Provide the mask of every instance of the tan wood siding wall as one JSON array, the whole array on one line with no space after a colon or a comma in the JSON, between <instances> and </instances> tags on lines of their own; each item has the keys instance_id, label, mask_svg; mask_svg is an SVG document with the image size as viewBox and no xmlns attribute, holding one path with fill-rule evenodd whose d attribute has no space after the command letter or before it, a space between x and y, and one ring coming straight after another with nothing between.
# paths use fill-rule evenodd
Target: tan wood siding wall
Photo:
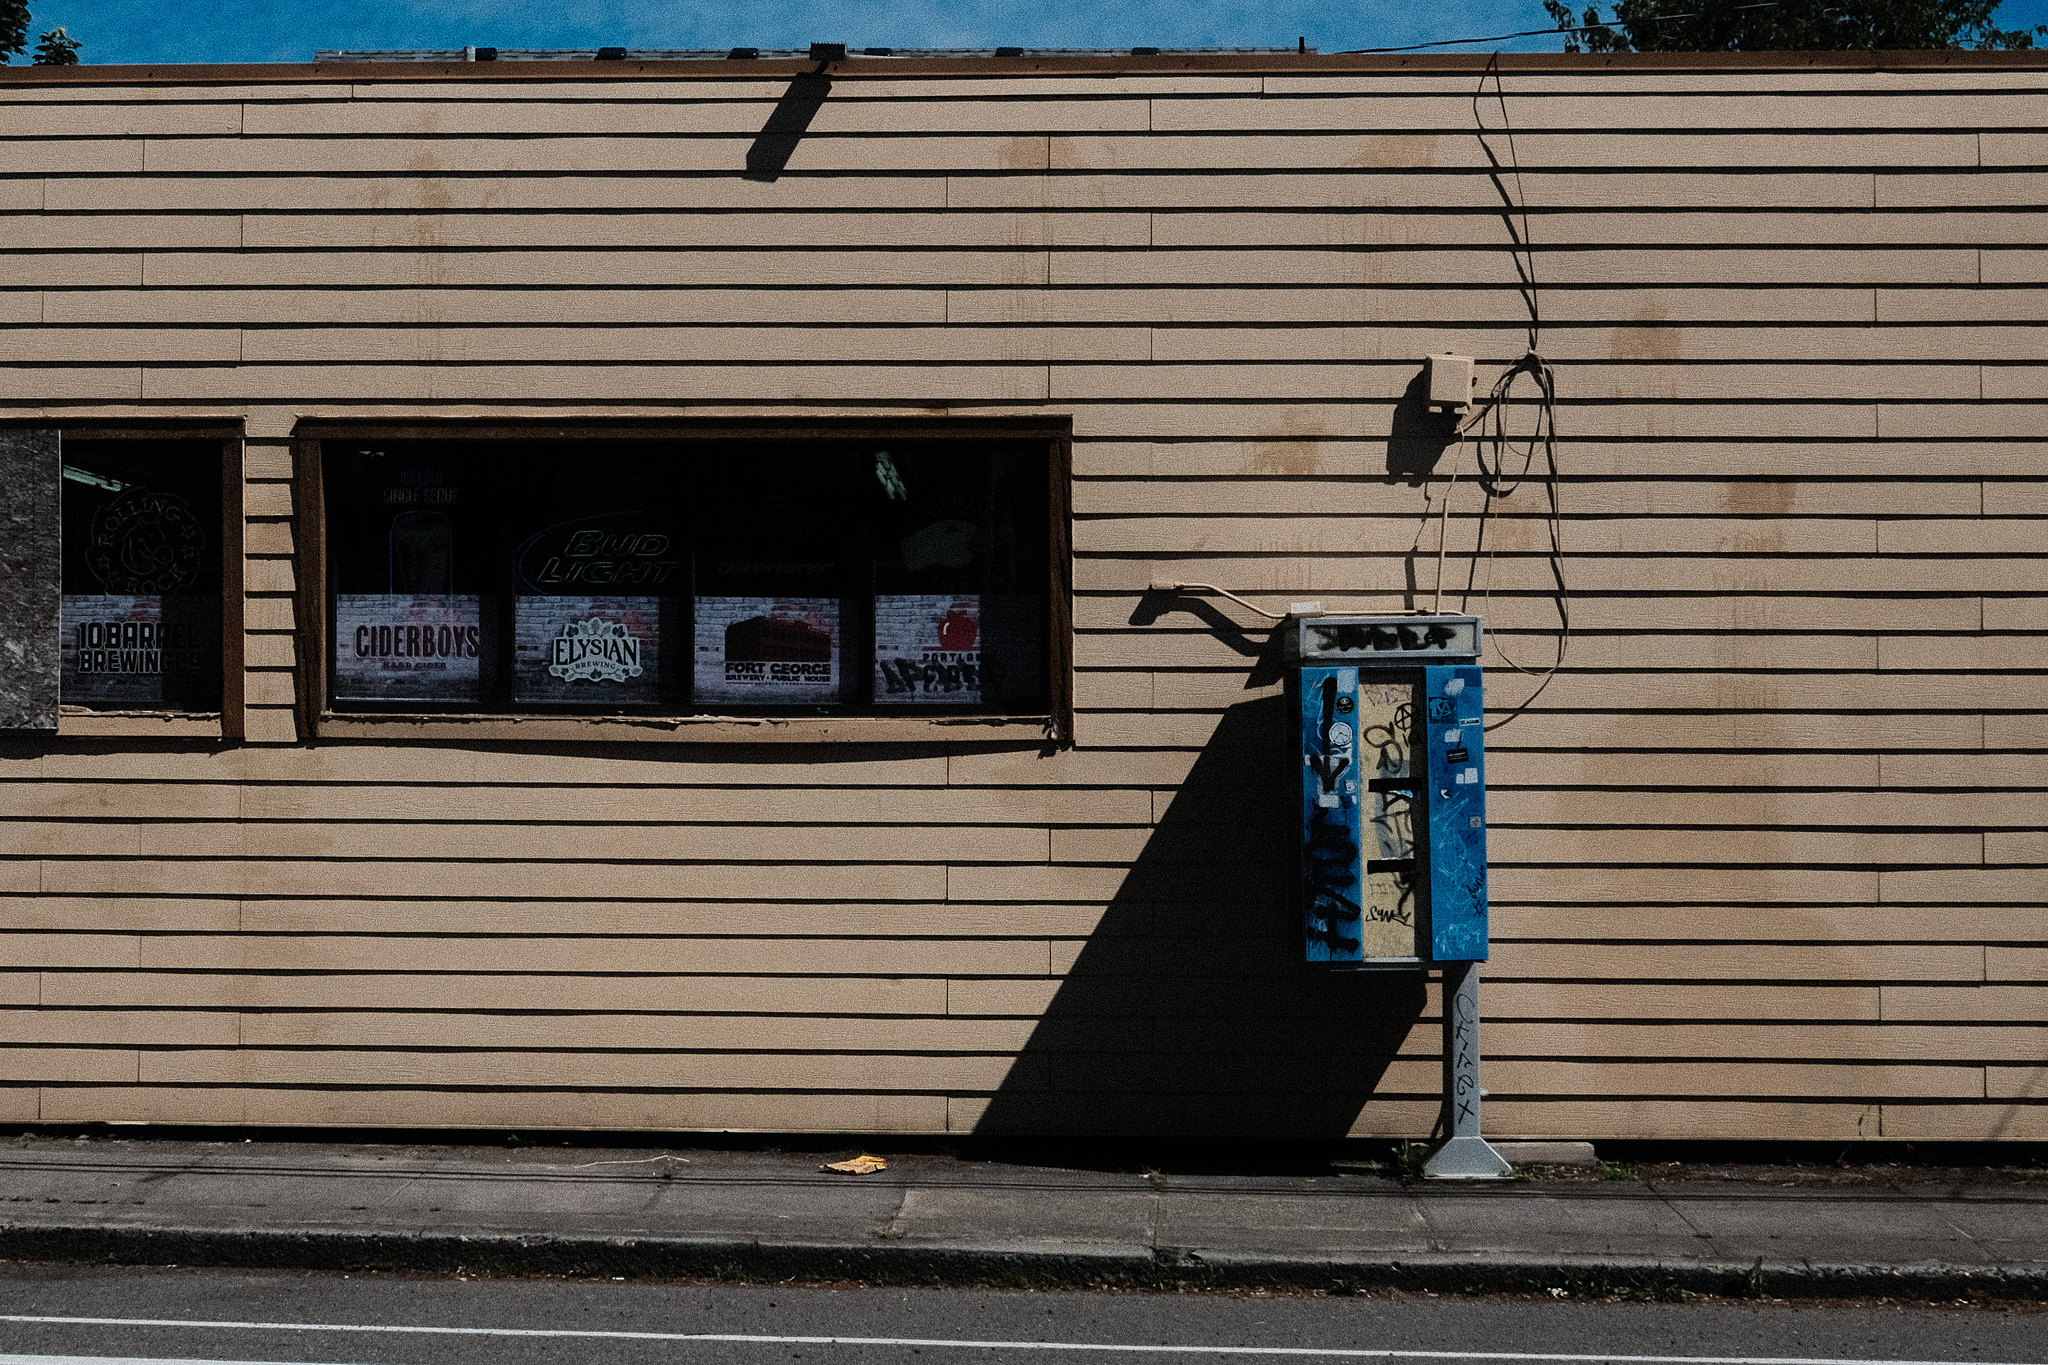
<instances>
[{"instance_id":1,"label":"tan wood siding wall","mask_svg":"<svg viewBox=\"0 0 2048 1365\"><path fill-rule=\"evenodd\" d=\"M0 120L0 416L223 418L246 424L243 745L142 737L0 742L0 1120L787 1130L1426 1133L1438 1077L1435 992L1390 977L1313 978L1301 968L1284 883L1287 758L1262 625L1226 601L1146 598L1154 578L1212 581L1271 605L1398 608L1433 581L1435 534L1404 393L1430 350L1479 355L1483 382L1522 353L1527 319L1501 193L1528 213L1546 355L1557 368L1574 633L1568 671L1492 742L1496 953L1486 972L1488 1126L1504 1136L2048 1139L2048 552L2048 68L1984 65L1925 71L1510 69L1503 87L1513 151L1473 70L899 74L842 74L779 181L738 175L788 77L527 79L429 71L190 83L10 73ZM293 483L293 431L308 417L1072 414L1077 747L297 743L295 555L309 543ZM1486 614L1518 662L1547 663L1554 624L1535 483L1501 505ZM1469 462L1451 526L1452 577L1465 582L1474 527ZM1531 689L1495 657L1496 708Z\"/></svg>"}]
</instances>

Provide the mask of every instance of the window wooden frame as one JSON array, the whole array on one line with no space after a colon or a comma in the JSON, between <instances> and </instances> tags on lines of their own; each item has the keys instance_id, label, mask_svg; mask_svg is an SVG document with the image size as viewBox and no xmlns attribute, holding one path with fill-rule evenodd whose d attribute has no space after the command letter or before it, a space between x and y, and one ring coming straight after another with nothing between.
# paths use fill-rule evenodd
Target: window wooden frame
<instances>
[{"instance_id":1,"label":"window wooden frame","mask_svg":"<svg viewBox=\"0 0 2048 1365\"><path fill-rule=\"evenodd\" d=\"M714 419L654 421L642 418L612 422L466 419L400 422L302 421L293 436L298 562L297 722L301 739L660 742L1052 743L1069 747L1073 741L1072 479L1071 424L1068 420L999 419L871 420ZM1048 488L1048 710L1025 715L848 716L568 716L551 714L338 712L329 709L329 551L323 457L325 441L474 440L915 440L960 439L1046 442Z\"/></svg>"},{"instance_id":2,"label":"window wooden frame","mask_svg":"<svg viewBox=\"0 0 2048 1365\"><path fill-rule=\"evenodd\" d=\"M41 424L60 431L60 452L66 439L145 442L218 440L221 444L221 607L222 613L221 710L208 712L161 708L105 710L60 703L57 735L61 738L163 738L239 740L243 737L244 704L246 547L244 430L216 421L144 423L132 420L52 419Z\"/></svg>"}]
</instances>

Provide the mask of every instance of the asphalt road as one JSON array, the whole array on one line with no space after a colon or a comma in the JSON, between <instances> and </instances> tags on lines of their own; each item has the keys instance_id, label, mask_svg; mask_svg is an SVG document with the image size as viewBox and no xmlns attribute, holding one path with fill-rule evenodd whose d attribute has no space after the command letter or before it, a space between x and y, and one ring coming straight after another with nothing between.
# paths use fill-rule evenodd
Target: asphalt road
<instances>
[{"instance_id":1,"label":"asphalt road","mask_svg":"<svg viewBox=\"0 0 2048 1365\"><path fill-rule=\"evenodd\" d=\"M2048 1310L1706 1304L1653 1305L1438 1298L1307 1298L726 1286L369 1277L330 1274L0 1265L0 1365L131 1365L194 1361L331 1362L335 1365L675 1365L784 1365L883 1365L1378 1365L1585 1365L1612 1360L1647 1365L1839 1365L1843 1362L2048 1363Z\"/></svg>"}]
</instances>

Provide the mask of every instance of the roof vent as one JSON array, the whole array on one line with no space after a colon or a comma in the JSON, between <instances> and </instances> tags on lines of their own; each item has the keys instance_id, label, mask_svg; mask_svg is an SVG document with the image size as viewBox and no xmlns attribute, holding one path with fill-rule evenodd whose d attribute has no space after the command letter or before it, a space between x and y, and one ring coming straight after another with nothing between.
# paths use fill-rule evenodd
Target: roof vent
<instances>
[{"instance_id":1,"label":"roof vent","mask_svg":"<svg viewBox=\"0 0 2048 1365\"><path fill-rule=\"evenodd\" d=\"M847 56L847 45L843 43L827 43L813 42L810 46L809 53L810 59L829 62L845 60Z\"/></svg>"},{"instance_id":2,"label":"roof vent","mask_svg":"<svg viewBox=\"0 0 2048 1365\"><path fill-rule=\"evenodd\" d=\"M1023 47L1005 46L1000 46L995 49L994 56L1000 58L1009 58L1020 57L1024 55Z\"/></svg>"},{"instance_id":3,"label":"roof vent","mask_svg":"<svg viewBox=\"0 0 2048 1365\"><path fill-rule=\"evenodd\" d=\"M759 49L755 47L733 47L728 54L728 60L749 60L758 59L760 55Z\"/></svg>"},{"instance_id":4,"label":"roof vent","mask_svg":"<svg viewBox=\"0 0 2048 1365\"><path fill-rule=\"evenodd\" d=\"M595 54L595 60L626 60L626 49L622 46L607 46L598 48Z\"/></svg>"}]
</instances>

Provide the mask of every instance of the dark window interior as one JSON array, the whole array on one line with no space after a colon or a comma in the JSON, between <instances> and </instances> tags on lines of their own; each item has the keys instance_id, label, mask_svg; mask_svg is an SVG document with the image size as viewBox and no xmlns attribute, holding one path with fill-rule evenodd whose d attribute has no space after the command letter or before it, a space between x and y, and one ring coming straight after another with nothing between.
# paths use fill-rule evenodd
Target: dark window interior
<instances>
[{"instance_id":1,"label":"dark window interior","mask_svg":"<svg viewBox=\"0 0 2048 1365\"><path fill-rule=\"evenodd\" d=\"M152 709L214 711L221 707L222 620L221 445L218 440L100 441L67 435L62 442L62 582L61 695L64 703L104 710Z\"/></svg>"},{"instance_id":2,"label":"dark window interior","mask_svg":"<svg viewBox=\"0 0 2048 1365\"><path fill-rule=\"evenodd\" d=\"M679 440L325 441L322 452L328 511L331 705L338 710L565 712L574 714L1042 712L1047 707L1048 455L1044 442Z\"/></svg>"}]
</instances>

